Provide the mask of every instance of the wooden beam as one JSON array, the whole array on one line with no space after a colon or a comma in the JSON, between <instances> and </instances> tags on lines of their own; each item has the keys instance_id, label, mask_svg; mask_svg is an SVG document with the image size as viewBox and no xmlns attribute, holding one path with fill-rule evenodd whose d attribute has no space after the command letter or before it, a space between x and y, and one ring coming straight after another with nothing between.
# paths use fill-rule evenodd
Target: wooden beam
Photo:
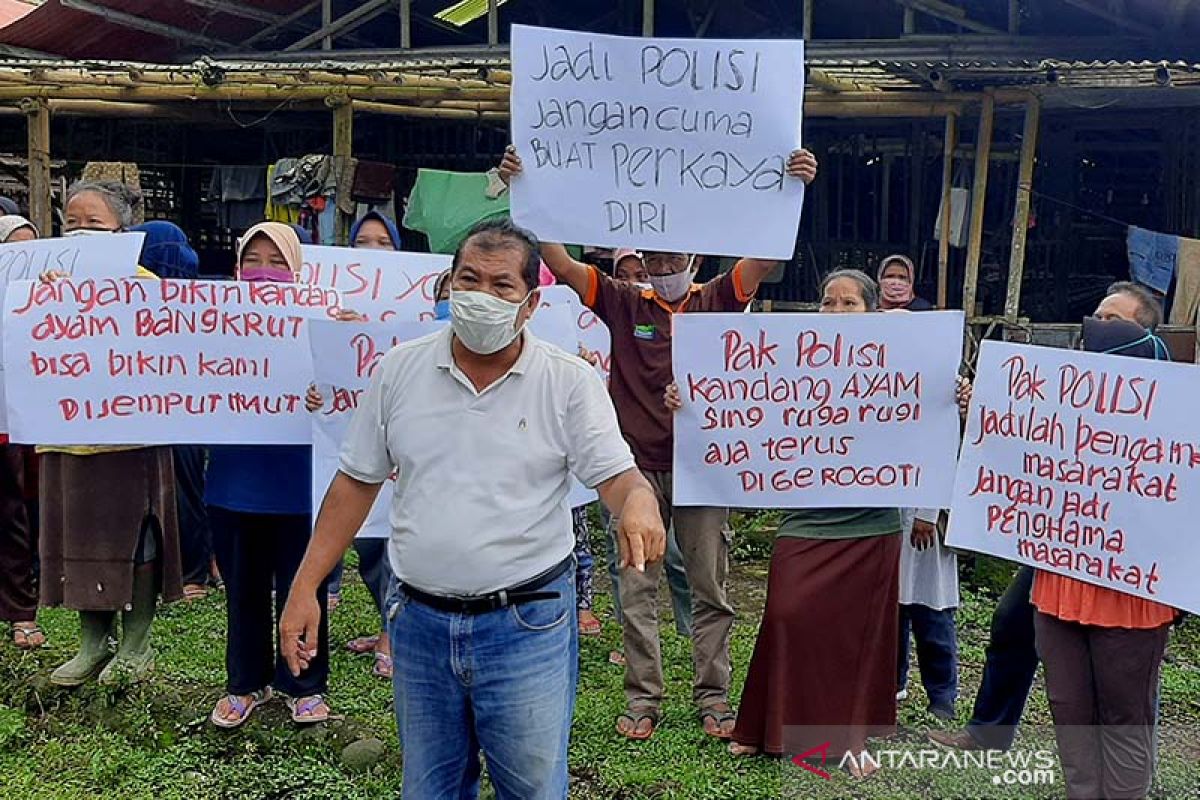
<instances>
[{"instance_id":1,"label":"wooden beam","mask_svg":"<svg viewBox=\"0 0 1200 800\"><path fill-rule=\"evenodd\" d=\"M915 11L910 7L905 6L903 12L903 17L902 30L905 35L912 35L916 33L916 20Z\"/></svg>"},{"instance_id":2,"label":"wooden beam","mask_svg":"<svg viewBox=\"0 0 1200 800\"><path fill-rule=\"evenodd\" d=\"M803 12L802 23L803 39L807 42L812 40L813 24L814 0L803 0Z\"/></svg>"},{"instance_id":3,"label":"wooden beam","mask_svg":"<svg viewBox=\"0 0 1200 800\"><path fill-rule=\"evenodd\" d=\"M896 0L903 6L952 23L975 32L987 34L1003 34L1004 32L997 28L977 21L970 18L964 9L943 0Z\"/></svg>"},{"instance_id":4,"label":"wooden beam","mask_svg":"<svg viewBox=\"0 0 1200 800\"><path fill-rule=\"evenodd\" d=\"M392 0L369 0L353 10L343 15L317 31L295 42L284 49L285 52L303 50L310 47L323 39L355 30L385 11Z\"/></svg>"},{"instance_id":5,"label":"wooden beam","mask_svg":"<svg viewBox=\"0 0 1200 800\"><path fill-rule=\"evenodd\" d=\"M400 0L400 6L399 10L400 20L400 47L406 50L412 48L412 25L411 0Z\"/></svg>"},{"instance_id":6,"label":"wooden beam","mask_svg":"<svg viewBox=\"0 0 1200 800\"><path fill-rule=\"evenodd\" d=\"M642 27L642 36L647 37L653 37L655 26L655 0L643 0Z\"/></svg>"},{"instance_id":7,"label":"wooden beam","mask_svg":"<svg viewBox=\"0 0 1200 800\"><path fill-rule=\"evenodd\" d=\"M321 6L323 0L311 0L311 1L276 23L267 27L240 43L240 47L249 47L266 38L293 26L306 16Z\"/></svg>"},{"instance_id":8,"label":"wooden beam","mask_svg":"<svg viewBox=\"0 0 1200 800\"><path fill-rule=\"evenodd\" d=\"M985 94L981 104L976 144L976 154L974 176L972 187L969 235L963 293L963 308L969 321L974 317L981 252L988 170L994 119L994 100L989 92Z\"/></svg>"},{"instance_id":9,"label":"wooden beam","mask_svg":"<svg viewBox=\"0 0 1200 800\"><path fill-rule=\"evenodd\" d=\"M98 17L122 27L143 31L167 38L188 42L212 49L226 49L232 46L231 43L201 34L192 32L176 27L98 5L87 0L58 0L63 7Z\"/></svg>"},{"instance_id":10,"label":"wooden beam","mask_svg":"<svg viewBox=\"0 0 1200 800\"><path fill-rule=\"evenodd\" d=\"M354 105L349 101L344 101L333 104L333 135L332 150L335 162L343 168L348 164L353 155L353 123ZM339 208L336 213L336 244L343 246L349 245L349 234L353 221L353 214L345 214Z\"/></svg>"},{"instance_id":11,"label":"wooden beam","mask_svg":"<svg viewBox=\"0 0 1200 800\"><path fill-rule=\"evenodd\" d=\"M941 184L941 212L938 261L937 308L948 309L948 282L950 251L951 223L952 219L950 198L952 187L954 153L957 149L958 129L958 115L953 113L946 115L943 144L943 168Z\"/></svg>"},{"instance_id":12,"label":"wooden beam","mask_svg":"<svg viewBox=\"0 0 1200 800\"><path fill-rule=\"evenodd\" d=\"M1025 261L1026 245L1032 186L1039 131L1041 99L1032 93L1026 105L1015 204L1005 308L1005 317L1014 322L1019 314L1021 286Z\"/></svg>"},{"instance_id":13,"label":"wooden beam","mask_svg":"<svg viewBox=\"0 0 1200 800\"><path fill-rule=\"evenodd\" d=\"M27 118L29 217L43 237L52 234L50 145L50 120L51 114L47 100L37 99L23 103L22 108Z\"/></svg>"},{"instance_id":14,"label":"wooden beam","mask_svg":"<svg viewBox=\"0 0 1200 800\"><path fill-rule=\"evenodd\" d=\"M487 16L488 44L493 47L499 45L499 21L498 0L487 0Z\"/></svg>"},{"instance_id":15,"label":"wooden beam","mask_svg":"<svg viewBox=\"0 0 1200 800\"><path fill-rule=\"evenodd\" d=\"M1007 23L1008 33L1014 36L1019 35L1020 21L1020 0L1008 0L1008 19Z\"/></svg>"},{"instance_id":16,"label":"wooden beam","mask_svg":"<svg viewBox=\"0 0 1200 800\"><path fill-rule=\"evenodd\" d=\"M1131 15L1116 13L1107 8L1087 0L1061 0L1066 4L1081 10L1115 25L1137 33L1153 37L1157 32L1152 26L1136 21Z\"/></svg>"}]
</instances>

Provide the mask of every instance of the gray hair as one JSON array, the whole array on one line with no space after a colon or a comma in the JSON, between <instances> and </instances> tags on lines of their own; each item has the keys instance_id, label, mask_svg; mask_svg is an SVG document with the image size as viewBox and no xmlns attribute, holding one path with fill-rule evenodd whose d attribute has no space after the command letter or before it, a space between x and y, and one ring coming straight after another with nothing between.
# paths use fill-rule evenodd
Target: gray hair
<instances>
[{"instance_id":1,"label":"gray hair","mask_svg":"<svg viewBox=\"0 0 1200 800\"><path fill-rule=\"evenodd\" d=\"M879 303L879 292L878 285L875 280L861 270L853 269L844 269L835 271L827 275L822 281L819 288L819 294L823 297L828 286L835 281L841 279L849 279L859 284L861 297L868 311L877 311Z\"/></svg>"},{"instance_id":2,"label":"gray hair","mask_svg":"<svg viewBox=\"0 0 1200 800\"><path fill-rule=\"evenodd\" d=\"M1131 297L1136 301L1139 307L1135 316L1136 322L1151 331L1155 330L1163 323L1163 309L1161 300L1157 295L1147 288L1139 284L1128 281L1119 281L1110 285L1106 292L1106 297L1121 294Z\"/></svg>"},{"instance_id":3,"label":"gray hair","mask_svg":"<svg viewBox=\"0 0 1200 800\"><path fill-rule=\"evenodd\" d=\"M71 185L67 192L64 207L76 197L85 193L94 193L100 195L104 202L117 218L120 224L120 229L125 230L134 225L134 209L142 200L141 194L131 187L121 182L112 180L85 181L81 180Z\"/></svg>"}]
</instances>

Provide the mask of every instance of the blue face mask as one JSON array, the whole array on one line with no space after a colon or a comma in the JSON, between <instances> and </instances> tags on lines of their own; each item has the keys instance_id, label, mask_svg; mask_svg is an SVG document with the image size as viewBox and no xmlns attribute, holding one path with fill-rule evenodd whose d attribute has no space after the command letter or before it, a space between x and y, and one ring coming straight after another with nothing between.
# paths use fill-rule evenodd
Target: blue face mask
<instances>
[{"instance_id":1,"label":"blue face mask","mask_svg":"<svg viewBox=\"0 0 1200 800\"><path fill-rule=\"evenodd\" d=\"M448 320L450 317L450 303L449 299L437 301L434 306L435 320Z\"/></svg>"}]
</instances>

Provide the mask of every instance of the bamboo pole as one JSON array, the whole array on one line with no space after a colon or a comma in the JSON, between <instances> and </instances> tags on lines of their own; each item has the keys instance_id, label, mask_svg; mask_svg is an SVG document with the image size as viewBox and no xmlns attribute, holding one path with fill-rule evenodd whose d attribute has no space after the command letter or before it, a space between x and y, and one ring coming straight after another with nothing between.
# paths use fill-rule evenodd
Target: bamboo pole
<instances>
[{"instance_id":1,"label":"bamboo pole","mask_svg":"<svg viewBox=\"0 0 1200 800\"><path fill-rule=\"evenodd\" d=\"M333 144L332 151L336 162L345 169L353 154L353 119L354 107L351 101L344 101L333 103ZM336 212L336 243L342 246L349 245L349 234L354 216L344 213L340 208Z\"/></svg>"},{"instance_id":2,"label":"bamboo pole","mask_svg":"<svg viewBox=\"0 0 1200 800\"><path fill-rule=\"evenodd\" d=\"M815 0L803 0L802 13L802 33L803 39L807 42L812 41L814 3Z\"/></svg>"},{"instance_id":3,"label":"bamboo pole","mask_svg":"<svg viewBox=\"0 0 1200 800\"><path fill-rule=\"evenodd\" d=\"M1005 307L1005 317L1011 321L1015 321L1019 312L1021 288L1026 252L1026 244L1031 198L1032 183L1039 131L1041 99L1032 92L1026 105L1015 205L1009 268Z\"/></svg>"},{"instance_id":4,"label":"bamboo pole","mask_svg":"<svg viewBox=\"0 0 1200 800\"><path fill-rule=\"evenodd\" d=\"M642 36L647 37L653 37L655 28L655 0L643 0L642 27Z\"/></svg>"},{"instance_id":5,"label":"bamboo pole","mask_svg":"<svg viewBox=\"0 0 1200 800\"><path fill-rule=\"evenodd\" d=\"M0 86L0 102L30 98L144 101L214 101L218 100L284 102L291 100L321 100L333 96L379 100L400 99L452 99L507 100L510 91L506 88L456 90L399 86L305 86L283 87L254 84L240 86L221 85L214 87L176 86L146 86L129 88L94 86L34 86L22 87Z\"/></svg>"},{"instance_id":6,"label":"bamboo pole","mask_svg":"<svg viewBox=\"0 0 1200 800\"><path fill-rule=\"evenodd\" d=\"M52 221L51 204L50 129L50 111L47 101L40 99L23 103L22 108L27 118L29 211L31 220L44 237L51 235Z\"/></svg>"},{"instance_id":7,"label":"bamboo pole","mask_svg":"<svg viewBox=\"0 0 1200 800\"><path fill-rule=\"evenodd\" d=\"M981 249L990 152L994 117L994 102L990 93L985 93L980 109L979 126L977 135L974 179L972 187L970 225L963 294L963 307L968 320L974 317Z\"/></svg>"},{"instance_id":8,"label":"bamboo pole","mask_svg":"<svg viewBox=\"0 0 1200 800\"><path fill-rule=\"evenodd\" d=\"M951 222L951 207L950 198L952 186L954 152L957 148L958 128L958 116L954 113L946 115L943 148L943 169L941 185L941 212L938 263L937 308L948 308L948 281L950 250Z\"/></svg>"},{"instance_id":9,"label":"bamboo pole","mask_svg":"<svg viewBox=\"0 0 1200 800\"><path fill-rule=\"evenodd\" d=\"M496 47L499 43L499 23L498 0L487 0L487 20L488 42L489 46Z\"/></svg>"},{"instance_id":10,"label":"bamboo pole","mask_svg":"<svg viewBox=\"0 0 1200 800\"><path fill-rule=\"evenodd\" d=\"M466 120L503 121L510 117L506 111L484 110L472 110L467 108L447 107L427 107L357 100L352 102L355 111L385 115L420 118Z\"/></svg>"},{"instance_id":11,"label":"bamboo pole","mask_svg":"<svg viewBox=\"0 0 1200 800\"><path fill-rule=\"evenodd\" d=\"M406 50L411 49L412 45L411 30L412 30L411 7L411 0L400 0L399 14L400 18L400 48Z\"/></svg>"}]
</instances>

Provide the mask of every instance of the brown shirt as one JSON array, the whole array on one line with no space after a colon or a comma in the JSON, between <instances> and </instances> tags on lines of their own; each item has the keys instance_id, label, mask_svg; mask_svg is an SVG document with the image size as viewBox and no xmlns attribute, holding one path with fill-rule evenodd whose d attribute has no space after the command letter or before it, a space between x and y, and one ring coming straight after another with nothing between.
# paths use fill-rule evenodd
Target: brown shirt
<instances>
[{"instance_id":1,"label":"brown shirt","mask_svg":"<svg viewBox=\"0 0 1200 800\"><path fill-rule=\"evenodd\" d=\"M608 327L611 334L611 358L609 388L622 433L629 443L638 466L647 471L671 471L673 459L673 414L663 403L664 390L674 380L671 356L672 315L676 313L716 312L741 312L753 296L744 291L741 278L742 265L740 261L732 270L702 285L694 284L675 310L651 290L644 290L625 282L615 280L592 267L589 286L584 301Z\"/></svg>"}]
</instances>

